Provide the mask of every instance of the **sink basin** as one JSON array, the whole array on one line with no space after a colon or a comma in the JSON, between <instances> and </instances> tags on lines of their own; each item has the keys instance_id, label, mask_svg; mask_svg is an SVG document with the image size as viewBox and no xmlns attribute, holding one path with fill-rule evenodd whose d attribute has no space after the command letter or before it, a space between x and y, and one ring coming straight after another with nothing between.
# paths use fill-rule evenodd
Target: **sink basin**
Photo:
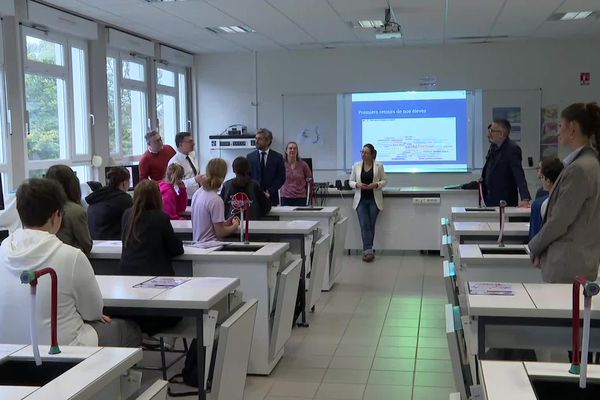
<instances>
[{"instance_id":1,"label":"sink basin","mask_svg":"<svg viewBox=\"0 0 600 400\"><path fill-rule=\"evenodd\" d=\"M476 207L472 208L465 208L465 211L469 212L478 211L491 212L495 212L496 210L495 208L491 208L485 207L487 208L480 207L482 208Z\"/></svg>"},{"instance_id":2,"label":"sink basin","mask_svg":"<svg viewBox=\"0 0 600 400\"><path fill-rule=\"evenodd\" d=\"M530 379L538 400L563 400L567 399L572 400L595 400L600 399L600 383L592 383L588 381L586 389L580 389L578 379L575 381L561 381L537 379Z\"/></svg>"},{"instance_id":3,"label":"sink basin","mask_svg":"<svg viewBox=\"0 0 600 400\"><path fill-rule=\"evenodd\" d=\"M523 248L491 247L480 247L482 255L528 255L527 251Z\"/></svg>"},{"instance_id":4,"label":"sink basin","mask_svg":"<svg viewBox=\"0 0 600 400\"><path fill-rule=\"evenodd\" d=\"M33 360L9 360L0 364L0 386L4 385L9 386L43 386L77 365L81 361L44 361L38 368Z\"/></svg>"},{"instance_id":5,"label":"sink basin","mask_svg":"<svg viewBox=\"0 0 600 400\"><path fill-rule=\"evenodd\" d=\"M293 209L295 210L293 211L320 211L324 209L321 207L297 207Z\"/></svg>"},{"instance_id":6,"label":"sink basin","mask_svg":"<svg viewBox=\"0 0 600 400\"><path fill-rule=\"evenodd\" d=\"M213 251L218 252L225 252L225 251L229 252L233 251L234 252L255 252L263 248L265 246L261 245L255 245L235 244L224 244L223 246Z\"/></svg>"}]
</instances>

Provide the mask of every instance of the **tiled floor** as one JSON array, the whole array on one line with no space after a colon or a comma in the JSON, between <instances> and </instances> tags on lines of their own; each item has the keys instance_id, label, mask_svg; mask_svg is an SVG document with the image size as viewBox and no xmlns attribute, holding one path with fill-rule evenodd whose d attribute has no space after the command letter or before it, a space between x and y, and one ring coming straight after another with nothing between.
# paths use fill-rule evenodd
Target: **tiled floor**
<instances>
[{"instance_id":1,"label":"tiled floor","mask_svg":"<svg viewBox=\"0 0 600 400\"><path fill-rule=\"evenodd\" d=\"M342 260L345 266L339 281L330 292L323 294L314 314L309 314L310 328L295 328L287 344L284 356L270 376L248 376L243 400L304 400L308 399L339 400L447 400L450 393L455 391L444 330L445 325L443 310L445 295L441 272L441 258L437 256L422 256L415 252L402 255L379 255L372 264L363 263L358 256L345 256ZM145 382L151 377L145 373Z\"/></svg>"},{"instance_id":2,"label":"tiled floor","mask_svg":"<svg viewBox=\"0 0 600 400\"><path fill-rule=\"evenodd\" d=\"M269 377L248 376L244 399L251 400L352 399L447 400L449 393L455 391L445 336L443 307L445 296L441 272L441 258L434 256L424 256L411 253L406 255L380 255L373 264L365 264L356 256L344 257L345 269L340 281L331 292L323 294L315 314L309 315L310 328L295 328L286 347L285 355Z\"/></svg>"}]
</instances>

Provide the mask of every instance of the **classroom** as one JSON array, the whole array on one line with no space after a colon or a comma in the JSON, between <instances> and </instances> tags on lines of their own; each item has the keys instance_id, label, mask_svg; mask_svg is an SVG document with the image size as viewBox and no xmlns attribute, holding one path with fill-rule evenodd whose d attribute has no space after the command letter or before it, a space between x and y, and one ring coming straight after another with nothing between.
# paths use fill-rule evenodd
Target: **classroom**
<instances>
[{"instance_id":1,"label":"classroom","mask_svg":"<svg viewBox=\"0 0 600 400\"><path fill-rule=\"evenodd\" d=\"M600 3L596 0L184 0L0 0L0 399L53 399L376 400L597 399L600 394L600 317L598 269L600 262L600 100L597 77L600 72Z\"/></svg>"}]
</instances>

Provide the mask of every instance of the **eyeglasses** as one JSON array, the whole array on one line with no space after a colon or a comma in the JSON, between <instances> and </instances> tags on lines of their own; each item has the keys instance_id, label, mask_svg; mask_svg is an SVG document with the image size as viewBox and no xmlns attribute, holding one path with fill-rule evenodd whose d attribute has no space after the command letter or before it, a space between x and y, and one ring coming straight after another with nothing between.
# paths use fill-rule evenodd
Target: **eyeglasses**
<instances>
[{"instance_id":1,"label":"eyeglasses","mask_svg":"<svg viewBox=\"0 0 600 400\"><path fill-rule=\"evenodd\" d=\"M494 129L489 129L489 132L495 133L499 133L503 132L502 130Z\"/></svg>"}]
</instances>

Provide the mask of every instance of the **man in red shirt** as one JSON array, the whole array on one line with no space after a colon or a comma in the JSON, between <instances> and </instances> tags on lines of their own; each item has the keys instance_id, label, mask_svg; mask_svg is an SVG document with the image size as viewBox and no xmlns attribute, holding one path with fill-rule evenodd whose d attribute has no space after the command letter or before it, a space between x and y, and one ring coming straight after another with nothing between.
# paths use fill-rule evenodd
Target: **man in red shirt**
<instances>
[{"instance_id":1,"label":"man in red shirt","mask_svg":"<svg viewBox=\"0 0 600 400\"><path fill-rule=\"evenodd\" d=\"M147 179L149 178L155 181L159 181L163 180L167 168L168 162L177 152L169 145L163 145L162 136L156 131L150 131L145 136L148 146L148 150L143 155L139 163L139 176L140 180Z\"/></svg>"}]
</instances>

